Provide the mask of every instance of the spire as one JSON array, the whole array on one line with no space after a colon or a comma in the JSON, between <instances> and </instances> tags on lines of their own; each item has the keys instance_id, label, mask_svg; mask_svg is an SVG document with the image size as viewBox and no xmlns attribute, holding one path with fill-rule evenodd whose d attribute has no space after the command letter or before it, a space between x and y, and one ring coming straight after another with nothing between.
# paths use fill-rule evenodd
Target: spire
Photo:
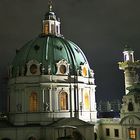
<instances>
[{"instance_id":1,"label":"spire","mask_svg":"<svg viewBox=\"0 0 140 140\"><path fill-rule=\"evenodd\" d=\"M52 0L49 0L48 4L49 12L52 12L52 8L53 8L52 4Z\"/></svg>"}]
</instances>

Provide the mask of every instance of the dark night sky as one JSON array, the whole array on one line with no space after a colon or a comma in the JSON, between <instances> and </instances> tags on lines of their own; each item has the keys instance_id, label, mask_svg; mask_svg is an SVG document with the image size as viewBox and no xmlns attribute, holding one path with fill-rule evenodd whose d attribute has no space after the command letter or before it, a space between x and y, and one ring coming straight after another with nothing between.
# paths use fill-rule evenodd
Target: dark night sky
<instances>
[{"instance_id":1,"label":"dark night sky","mask_svg":"<svg viewBox=\"0 0 140 140\"><path fill-rule=\"evenodd\" d=\"M93 69L95 73L96 83L97 87L96 98L97 100L104 99L112 99L121 98L124 93L123 89L124 87L123 82L124 84L123 73L118 68L118 61L122 61L123 57L122 53L125 43L135 50L135 58L139 59L140 45L140 1L138 0L54 0L54 10L57 15L61 20L61 32L66 38L71 40L77 44L83 51L86 55L90 65ZM0 92L2 95L3 87L2 89L3 78L5 78L7 66L8 66L15 55L15 49L21 47L29 40L37 36L41 31L41 21L48 9L47 0L0 0L0 78L1 86Z\"/></svg>"}]
</instances>

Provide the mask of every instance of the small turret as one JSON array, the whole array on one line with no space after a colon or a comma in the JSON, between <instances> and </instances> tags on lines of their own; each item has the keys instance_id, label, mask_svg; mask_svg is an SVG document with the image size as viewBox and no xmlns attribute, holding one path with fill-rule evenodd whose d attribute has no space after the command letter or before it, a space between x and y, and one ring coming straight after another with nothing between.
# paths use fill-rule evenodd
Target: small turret
<instances>
[{"instance_id":1,"label":"small turret","mask_svg":"<svg viewBox=\"0 0 140 140\"><path fill-rule=\"evenodd\" d=\"M126 45L125 44L125 48L123 52L124 56L124 62L127 61L134 62L134 51Z\"/></svg>"},{"instance_id":2,"label":"small turret","mask_svg":"<svg viewBox=\"0 0 140 140\"><path fill-rule=\"evenodd\" d=\"M120 70L124 70L125 86L125 91L126 95L128 92L127 88L134 85L134 84L138 82L138 74L136 73L136 69L139 69L140 67L140 62L139 60L135 61L134 58L134 51L126 45L124 50L123 52L124 58L124 62L119 62L119 68Z\"/></svg>"}]
</instances>

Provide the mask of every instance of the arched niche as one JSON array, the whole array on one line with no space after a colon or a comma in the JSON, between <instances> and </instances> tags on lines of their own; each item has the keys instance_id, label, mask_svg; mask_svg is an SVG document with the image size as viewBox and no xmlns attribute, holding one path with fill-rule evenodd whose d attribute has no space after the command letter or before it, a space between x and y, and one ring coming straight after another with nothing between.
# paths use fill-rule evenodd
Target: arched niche
<instances>
[{"instance_id":1,"label":"arched niche","mask_svg":"<svg viewBox=\"0 0 140 140\"><path fill-rule=\"evenodd\" d=\"M59 94L59 104L60 110L68 110L68 96L67 92L63 91L62 90Z\"/></svg>"}]
</instances>

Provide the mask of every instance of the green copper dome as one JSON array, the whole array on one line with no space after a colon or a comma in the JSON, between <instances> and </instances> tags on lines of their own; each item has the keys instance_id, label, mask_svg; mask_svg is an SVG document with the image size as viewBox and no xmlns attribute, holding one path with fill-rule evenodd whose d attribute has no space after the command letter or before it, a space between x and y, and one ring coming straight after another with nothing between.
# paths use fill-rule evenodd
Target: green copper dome
<instances>
[{"instance_id":1,"label":"green copper dome","mask_svg":"<svg viewBox=\"0 0 140 140\"><path fill-rule=\"evenodd\" d=\"M80 75L84 77L88 77L93 76L93 72L90 69L86 58L84 54L78 46L74 43L66 39L61 35L60 30L60 21L52 10L52 6L53 5L49 4L49 12L45 15L45 19L43 21L42 31L41 35L30 41L17 51L16 55L12 63L9 71L10 77L26 76L43 75Z\"/></svg>"},{"instance_id":2,"label":"green copper dome","mask_svg":"<svg viewBox=\"0 0 140 140\"><path fill-rule=\"evenodd\" d=\"M42 67L44 70L44 74L48 74L48 70L50 67L51 71L51 74L53 74L55 75L57 70L56 63L57 63L61 60L65 60L69 65L69 68L70 74L75 75L77 71L81 69L81 65L82 65L86 64L87 66L88 71L90 71L87 60L84 54L78 46L72 42L61 37L59 37L51 35L46 35L48 36L39 36L36 38L30 41L26 44L19 50L18 50L16 55L12 63L12 77L16 77L17 75L17 73L19 73L19 77L23 72L25 74L27 70L26 66L29 61L34 60L38 62Z\"/></svg>"}]
</instances>

